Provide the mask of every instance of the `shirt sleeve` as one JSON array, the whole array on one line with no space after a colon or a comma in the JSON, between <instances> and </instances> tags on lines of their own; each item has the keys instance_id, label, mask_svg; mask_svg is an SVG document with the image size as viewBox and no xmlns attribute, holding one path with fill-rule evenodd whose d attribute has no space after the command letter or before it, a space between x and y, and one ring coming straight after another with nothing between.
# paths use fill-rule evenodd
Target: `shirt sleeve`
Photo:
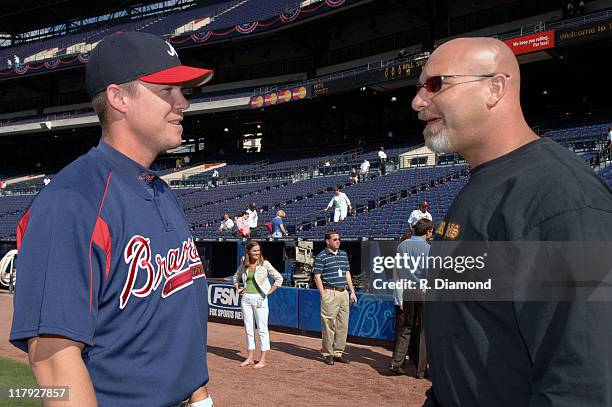
<instances>
[{"instance_id":1,"label":"shirt sleeve","mask_svg":"<svg viewBox=\"0 0 612 407\"><path fill-rule=\"evenodd\" d=\"M233 284L239 284L240 275L242 271L242 265L240 265L233 276L232 281L233 279Z\"/></svg>"},{"instance_id":2,"label":"shirt sleeve","mask_svg":"<svg viewBox=\"0 0 612 407\"><path fill-rule=\"evenodd\" d=\"M283 282L283 278L282 276L274 267L270 262L266 260L264 263L265 268L266 267L268 274L268 276L274 278L274 285L279 286L281 286Z\"/></svg>"},{"instance_id":3,"label":"shirt sleeve","mask_svg":"<svg viewBox=\"0 0 612 407\"><path fill-rule=\"evenodd\" d=\"M44 334L54 334L92 346L98 312L98 299L106 268L107 256L104 250L94 242L94 231L98 229L98 208L75 192L67 191L51 191L36 199L29 213L28 225L22 240L17 265L19 275L14 298L14 313L10 341L22 350L27 351L27 339Z\"/></svg>"},{"instance_id":4,"label":"shirt sleeve","mask_svg":"<svg viewBox=\"0 0 612 407\"><path fill-rule=\"evenodd\" d=\"M344 196L344 198L347 204L347 206L352 206L351 203L350 199L348 197L345 193Z\"/></svg>"},{"instance_id":5,"label":"shirt sleeve","mask_svg":"<svg viewBox=\"0 0 612 407\"><path fill-rule=\"evenodd\" d=\"M313 273L316 274L320 274L323 272L324 264L321 253L315 257L315 259L313 269Z\"/></svg>"},{"instance_id":6,"label":"shirt sleeve","mask_svg":"<svg viewBox=\"0 0 612 407\"><path fill-rule=\"evenodd\" d=\"M408 221L409 224L413 224L414 222L414 210L410 215Z\"/></svg>"}]
</instances>

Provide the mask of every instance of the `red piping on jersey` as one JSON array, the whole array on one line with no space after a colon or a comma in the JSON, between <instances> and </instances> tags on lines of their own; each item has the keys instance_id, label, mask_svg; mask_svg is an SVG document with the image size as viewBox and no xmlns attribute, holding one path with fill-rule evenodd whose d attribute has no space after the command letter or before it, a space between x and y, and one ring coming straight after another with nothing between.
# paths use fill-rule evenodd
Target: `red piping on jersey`
<instances>
[{"instance_id":1,"label":"red piping on jersey","mask_svg":"<svg viewBox=\"0 0 612 407\"><path fill-rule=\"evenodd\" d=\"M102 249L103 249L106 255L106 263L105 276L107 281L109 276L111 257L112 245L112 241L110 236L110 232L107 223L99 216L98 216L94 230L93 236L93 242L97 245Z\"/></svg>"},{"instance_id":2,"label":"red piping on jersey","mask_svg":"<svg viewBox=\"0 0 612 407\"><path fill-rule=\"evenodd\" d=\"M25 235L29 222L30 215L31 211L30 207L20 220L17 227L16 234L16 240L17 250L19 250L23 239Z\"/></svg>"},{"instance_id":3,"label":"red piping on jersey","mask_svg":"<svg viewBox=\"0 0 612 407\"><path fill-rule=\"evenodd\" d=\"M90 242L89 249L90 271L90 314L92 310L93 290L93 275L92 252L93 244L94 242L104 250L106 254L106 276L107 278L110 265L110 258L111 242L110 235L107 224L100 218L101 211L104 203L112 175L112 170L108 175L104 193L100 205L94 229Z\"/></svg>"}]
</instances>

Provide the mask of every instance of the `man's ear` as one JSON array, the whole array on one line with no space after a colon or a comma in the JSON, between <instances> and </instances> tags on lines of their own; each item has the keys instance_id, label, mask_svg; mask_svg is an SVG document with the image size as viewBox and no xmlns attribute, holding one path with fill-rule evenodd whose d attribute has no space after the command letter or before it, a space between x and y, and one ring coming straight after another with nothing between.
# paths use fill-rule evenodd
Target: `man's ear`
<instances>
[{"instance_id":1,"label":"man's ear","mask_svg":"<svg viewBox=\"0 0 612 407\"><path fill-rule=\"evenodd\" d=\"M126 102L126 92L119 85L112 84L107 87L106 91L106 95L109 105L115 110L122 113L126 112L128 106Z\"/></svg>"},{"instance_id":2,"label":"man's ear","mask_svg":"<svg viewBox=\"0 0 612 407\"><path fill-rule=\"evenodd\" d=\"M502 74L498 74L491 78L489 82L489 93L487 101L487 107L491 108L497 105L504 96L508 89L509 84L508 82L509 78Z\"/></svg>"}]
</instances>

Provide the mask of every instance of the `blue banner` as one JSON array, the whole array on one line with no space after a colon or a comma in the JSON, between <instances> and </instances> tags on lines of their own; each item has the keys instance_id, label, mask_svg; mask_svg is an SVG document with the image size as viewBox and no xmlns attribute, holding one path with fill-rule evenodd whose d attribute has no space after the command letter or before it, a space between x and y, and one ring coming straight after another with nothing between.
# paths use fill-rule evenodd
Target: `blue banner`
<instances>
[{"instance_id":1,"label":"blue banner","mask_svg":"<svg viewBox=\"0 0 612 407\"><path fill-rule=\"evenodd\" d=\"M240 306L240 296L231 283L212 281L208 280L208 294L209 316L231 320L242 320L243 318Z\"/></svg>"},{"instance_id":2,"label":"blue banner","mask_svg":"<svg viewBox=\"0 0 612 407\"><path fill-rule=\"evenodd\" d=\"M208 280L208 289L209 316L229 320L243 320L243 318L240 304L241 298L231 283L227 282L219 282ZM269 326L275 326L298 329L298 289L286 287L279 287L269 298Z\"/></svg>"},{"instance_id":3,"label":"blue banner","mask_svg":"<svg viewBox=\"0 0 612 407\"><path fill-rule=\"evenodd\" d=\"M279 287L269 298L269 326L287 327L297 329L298 327L298 293L299 289L287 287Z\"/></svg>"},{"instance_id":4,"label":"blue banner","mask_svg":"<svg viewBox=\"0 0 612 407\"><path fill-rule=\"evenodd\" d=\"M313 289L301 289L286 287L280 287L269 298L269 325L317 332L321 332L320 321L320 297L318 291ZM350 306L349 327L349 336L388 340L394 340L395 311L392 298L377 296L367 293L357 293L358 301ZM242 320L242 314L240 306L240 297L230 282L208 281L209 316L229 320Z\"/></svg>"},{"instance_id":5,"label":"blue banner","mask_svg":"<svg viewBox=\"0 0 612 407\"><path fill-rule=\"evenodd\" d=\"M357 295L358 302L350 305L349 316L349 336L389 340L394 340L395 313L393 301L391 297L382 297L367 293L363 294L358 292ZM312 289L300 289L298 295L299 301L299 328L303 330L321 332L320 317L320 296L317 290Z\"/></svg>"}]
</instances>

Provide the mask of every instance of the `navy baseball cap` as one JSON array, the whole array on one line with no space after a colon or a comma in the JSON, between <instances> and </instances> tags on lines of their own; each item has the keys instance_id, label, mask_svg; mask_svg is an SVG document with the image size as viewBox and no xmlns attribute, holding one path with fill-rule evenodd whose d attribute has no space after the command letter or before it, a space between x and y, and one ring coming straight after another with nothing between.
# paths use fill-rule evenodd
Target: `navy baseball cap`
<instances>
[{"instance_id":1,"label":"navy baseball cap","mask_svg":"<svg viewBox=\"0 0 612 407\"><path fill-rule=\"evenodd\" d=\"M211 70L192 67L182 65L176 51L173 46L157 35L140 32L123 32L110 35L101 40L90 54L86 69L86 87L90 98L105 90L108 85L126 83L137 79L149 83L175 85L186 87L193 87L201 85L209 81L215 73Z\"/></svg>"}]
</instances>

